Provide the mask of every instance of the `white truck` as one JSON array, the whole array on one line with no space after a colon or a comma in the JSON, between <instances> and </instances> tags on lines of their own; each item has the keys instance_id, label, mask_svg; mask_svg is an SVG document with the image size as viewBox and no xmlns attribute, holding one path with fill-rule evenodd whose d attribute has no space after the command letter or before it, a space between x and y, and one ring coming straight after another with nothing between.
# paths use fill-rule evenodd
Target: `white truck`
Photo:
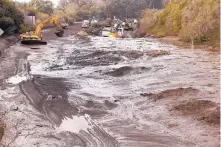
<instances>
[{"instance_id":1,"label":"white truck","mask_svg":"<svg viewBox=\"0 0 221 147\"><path fill-rule=\"evenodd\" d=\"M84 20L82 24L82 28L88 28L90 25L90 21L88 20Z\"/></svg>"}]
</instances>

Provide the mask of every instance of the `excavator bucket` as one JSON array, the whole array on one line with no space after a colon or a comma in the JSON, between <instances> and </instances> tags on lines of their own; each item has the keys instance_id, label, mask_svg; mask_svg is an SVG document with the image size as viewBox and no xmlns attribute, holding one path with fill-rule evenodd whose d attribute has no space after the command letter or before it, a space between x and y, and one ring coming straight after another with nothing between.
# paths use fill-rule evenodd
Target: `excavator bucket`
<instances>
[{"instance_id":1,"label":"excavator bucket","mask_svg":"<svg viewBox=\"0 0 221 147\"><path fill-rule=\"evenodd\" d=\"M23 40L22 39L21 44L28 45L47 45L47 42L42 40Z\"/></svg>"},{"instance_id":2,"label":"excavator bucket","mask_svg":"<svg viewBox=\"0 0 221 147\"><path fill-rule=\"evenodd\" d=\"M58 31L54 33L59 37L63 37L64 33L64 31Z\"/></svg>"}]
</instances>

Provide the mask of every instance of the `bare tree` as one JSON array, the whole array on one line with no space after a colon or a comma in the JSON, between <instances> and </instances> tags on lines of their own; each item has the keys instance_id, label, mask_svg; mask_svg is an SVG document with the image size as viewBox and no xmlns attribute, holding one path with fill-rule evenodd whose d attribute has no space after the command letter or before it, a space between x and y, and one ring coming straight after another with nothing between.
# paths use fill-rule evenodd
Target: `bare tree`
<instances>
[{"instance_id":1,"label":"bare tree","mask_svg":"<svg viewBox=\"0 0 221 147\"><path fill-rule=\"evenodd\" d=\"M64 13L66 9L67 8L69 3L70 3L69 0L59 0L58 4L57 9L62 10Z\"/></svg>"},{"instance_id":2,"label":"bare tree","mask_svg":"<svg viewBox=\"0 0 221 147\"><path fill-rule=\"evenodd\" d=\"M41 12L48 14L52 14L54 10L54 6L52 2L53 1L47 0L32 0L29 2L29 6L37 8L37 10L39 10Z\"/></svg>"},{"instance_id":3,"label":"bare tree","mask_svg":"<svg viewBox=\"0 0 221 147\"><path fill-rule=\"evenodd\" d=\"M138 13L147 8L150 8L153 3L154 0L112 0L110 1L104 1L104 2L106 5L106 11L109 15L110 13L112 17L115 16L117 16L121 18L136 17Z\"/></svg>"}]
</instances>

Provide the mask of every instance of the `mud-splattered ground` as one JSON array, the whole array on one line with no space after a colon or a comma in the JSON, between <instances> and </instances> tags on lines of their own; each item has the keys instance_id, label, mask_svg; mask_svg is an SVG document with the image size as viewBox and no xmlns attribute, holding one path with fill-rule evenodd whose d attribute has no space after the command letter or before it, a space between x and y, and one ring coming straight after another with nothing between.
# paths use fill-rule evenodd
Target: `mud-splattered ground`
<instances>
[{"instance_id":1,"label":"mud-splattered ground","mask_svg":"<svg viewBox=\"0 0 221 147\"><path fill-rule=\"evenodd\" d=\"M219 147L219 120L220 116L219 109L219 54L198 50L179 49L173 46L160 43L150 38L142 39L118 39L95 37L83 38L75 36L70 36L54 40L50 40L47 46L35 46L29 47L16 44L7 51L8 57L1 62L0 76L3 84L0 88L1 114L7 124L3 144L15 147L126 147L193 147L198 146L207 147Z\"/></svg>"}]
</instances>

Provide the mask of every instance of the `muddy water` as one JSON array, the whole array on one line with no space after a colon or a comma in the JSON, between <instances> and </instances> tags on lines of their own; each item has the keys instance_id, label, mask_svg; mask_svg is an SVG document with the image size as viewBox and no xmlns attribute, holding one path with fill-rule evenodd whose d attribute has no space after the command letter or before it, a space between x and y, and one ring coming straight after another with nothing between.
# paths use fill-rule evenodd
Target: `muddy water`
<instances>
[{"instance_id":1,"label":"muddy water","mask_svg":"<svg viewBox=\"0 0 221 147\"><path fill-rule=\"evenodd\" d=\"M22 92L33 106L37 110L45 117L41 118L53 127L48 132L48 128L43 132L33 135L29 135L26 139L32 140L33 146L60 146L71 147L75 146L90 147L179 147L206 146L218 146L219 134L216 127L212 127L205 121L199 121L199 111L205 111L197 107L207 107L211 110L215 108L219 102L219 55L201 50L179 49L170 45L162 44L151 38L141 39L115 39L109 38L91 37L90 40L80 39L76 37L67 37L51 41L39 50L30 50L24 46L18 47L24 51L29 50L28 62L29 68L27 68L29 73L27 81L20 83L20 88ZM176 107L187 101L194 101L210 101L207 103L194 104L194 112L191 108L191 115L183 114ZM47 139L47 144L41 141L42 137ZM37 135L38 139L33 140Z\"/></svg>"}]
</instances>

